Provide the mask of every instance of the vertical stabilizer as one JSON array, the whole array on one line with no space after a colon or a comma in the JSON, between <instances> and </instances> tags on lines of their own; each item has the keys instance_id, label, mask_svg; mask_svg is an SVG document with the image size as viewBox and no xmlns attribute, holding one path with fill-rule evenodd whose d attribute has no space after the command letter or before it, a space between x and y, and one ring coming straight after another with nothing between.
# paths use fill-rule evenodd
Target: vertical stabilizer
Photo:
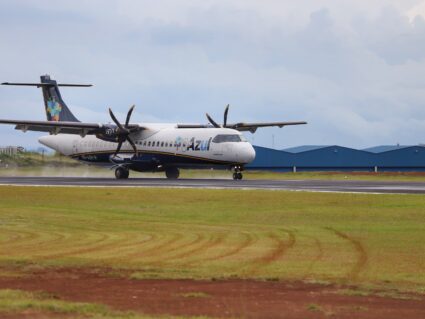
<instances>
[{"instance_id":1,"label":"vertical stabilizer","mask_svg":"<svg viewBox=\"0 0 425 319\"><path fill-rule=\"evenodd\" d=\"M41 79L41 83L46 85L41 86L43 94L46 113L47 119L49 121L60 121L79 122L79 120L74 116L65 103L62 98L56 81L51 79L49 75L44 75L40 77Z\"/></svg>"}]
</instances>

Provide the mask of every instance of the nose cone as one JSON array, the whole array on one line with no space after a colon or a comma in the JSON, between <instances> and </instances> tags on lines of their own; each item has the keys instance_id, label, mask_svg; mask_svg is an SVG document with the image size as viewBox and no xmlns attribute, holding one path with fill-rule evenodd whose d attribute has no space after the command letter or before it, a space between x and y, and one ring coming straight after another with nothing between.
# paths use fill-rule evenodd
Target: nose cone
<instances>
[{"instance_id":1,"label":"nose cone","mask_svg":"<svg viewBox=\"0 0 425 319\"><path fill-rule=\"evenodd\" d=\"M244 145L241 158L243 163L247 164L251 162L255 159L256 154L255 150L251 144L247 143L244 144L246 145Z\"/></svg>"},{"instance_id":2,"label":"nose cone","mask_svg":"<svg viewBox=\"0 0 425 319\"><path fill-rule=\"evenodd\" d=\"M38 139L39 142L44 145L54 150L57 150L58 146L54 137L54 136L49 135L47 136L43 136Z\"/></svg>"},{"instance_id":3,"label":"nose cone","mask_svg":"<svg viewBox=\"0 0 425 319\"><path fill-rule=\"evenodd\" d=\"M254 160L256 156L256 152L252 145L248 145L251 147L249 147L248 156L248 161L249 163L253 161L254 161Z\"/></svg>"}]
</instances>

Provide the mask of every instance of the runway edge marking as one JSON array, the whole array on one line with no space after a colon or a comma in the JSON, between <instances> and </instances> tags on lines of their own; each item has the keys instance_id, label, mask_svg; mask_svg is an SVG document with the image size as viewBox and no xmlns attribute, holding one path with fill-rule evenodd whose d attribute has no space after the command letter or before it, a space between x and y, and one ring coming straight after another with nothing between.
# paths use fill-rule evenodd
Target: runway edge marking
<instances>
[{"instance_id":1,"label":"runway edge marking","mask_svg":"<svg viewBox=\"0 0 425 319\"><path fill-rule=\"evenodd\" d=\"M257 187L237 187L231 186L227 187L209 186L201 185L203 189L222 190L227 189L248 191L251 190L277 191L296 192L323 193L357 194L370 195L424 195L421 193L407 193L385 192L373 192L351 191L326 190L308 189L295 189L285 188L269 187L265 188ZM34 184L30 185L26 184L0 183L0 186L27 187L47 187L80 188L141 188L164 189L200 189L200 186L171 186L173 185L162 186L154 185L156 186L146 185L54 185Z\"/></svg>"}]
</instances>

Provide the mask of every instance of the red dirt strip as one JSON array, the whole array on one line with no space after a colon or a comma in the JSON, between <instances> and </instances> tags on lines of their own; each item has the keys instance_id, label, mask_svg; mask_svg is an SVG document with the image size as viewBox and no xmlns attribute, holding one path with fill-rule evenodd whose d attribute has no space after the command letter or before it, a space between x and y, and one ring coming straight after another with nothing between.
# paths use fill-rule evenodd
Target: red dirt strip
<instances>
[{"instance_id":1,"label":"red dirt strip","mask_svg":"<svg viewBox=\"0 0 425 319\"><path fill-rule=\"evenodd\" d=\"M119 276L111 276L112 271L117 275L117 270L74 269L53 269L36 271L20 277L0 277L0 289L18 289L26 291L42 291L47 292L62 300L105 304L116 310L132 311L155 315L171 315L194 316L202 315L214 317L271 318L382 318L389 319L394 318L425 319L425 296L416 294L404 295L407 299L400 299L375 296L354 296L337 293L342 287L294 282L242 280L197 281L193 280L134 280Z\"/></svg>"}]
</instances>

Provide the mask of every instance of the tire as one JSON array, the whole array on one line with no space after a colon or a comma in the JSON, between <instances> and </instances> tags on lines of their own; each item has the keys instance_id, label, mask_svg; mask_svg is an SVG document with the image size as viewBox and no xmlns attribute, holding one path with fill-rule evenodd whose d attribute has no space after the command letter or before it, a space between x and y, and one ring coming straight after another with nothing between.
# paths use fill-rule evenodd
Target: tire
<instances>
[{"instance_id":1,"label":"tire","mask_svg":"<svg viewBox=\"0 0 425 319\"><path fill-rule=\"evenodd\" d=\"M238 180L238 173L233 173L233 180Z\"/></svg>"},{"instance_id":2,"label":"tire","mask_svg":"<svg viewBox=\"0 0 425 319\"><path fill-rule=\"evenodd\" d=\"M237 178L238 176L238 180L242 180L243 178L242 172L241 174L240 172L236 174L238 175Z\"/></svg>"},{"instance_id":3,"label":"tire","mask_svg":"<svg viewBox=\"0 0 425 319\"><path fill-rule=\"evenodd\" d=\"M115 175L116 179L127 179L129 176L129 170L122 167L117 167L115 171Z\"/></svg>"},{"instance_id":4,"label":"tire","mask_svg":"<svg viewBox=\"0 0 425 319\"><path fill-rule=\"evenodd\" d=\"M179 169L175 167L170 167L165 170L165 172L167 179L178 179L179 177Z\"/></svg>"}]
</instances>

